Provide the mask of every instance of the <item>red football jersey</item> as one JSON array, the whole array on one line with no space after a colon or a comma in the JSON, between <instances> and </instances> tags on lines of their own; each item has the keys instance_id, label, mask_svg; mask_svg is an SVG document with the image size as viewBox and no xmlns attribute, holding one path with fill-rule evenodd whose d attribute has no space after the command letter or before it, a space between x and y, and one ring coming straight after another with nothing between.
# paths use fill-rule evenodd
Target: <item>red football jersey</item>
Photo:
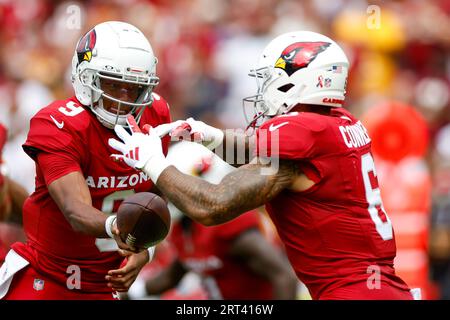
<instances>
[{"instance_id":1,"label":"red football jersey","mask_svg":"<svg viewBox=\"0 0 450 320\"><path fill-rule=\"evenodd\" d=\"M267 204L266 208L286 248L289 259L300 280L305 283L314 299L344 285L367 280L375 270L379 270L382 282L404 290L409 290L406 284L394 274L393 261L396 254L395 238L391 223L383 208L374 164L371 152L371 141L364 126L347 109L333 109L329 116L305 112L294 112L271 119L263 124L257 131L258 146L257 154L261 156L279 155L279 159L289 159L298 161L299 167L308 178L315 182L314 186L303 192L282 191L279 195Z\"/></svg>"},{"instance_id":2,"label":"red football jersey","mask_svg":"<svg viewBox=\"0 0 450 320\"><path fill-rule=\"evenodd\" d=\"M106 286L105 276L108 270L117 269L124 259L117 253L117 247L113 239L100 239L74 231L48 192L47 186L53 181L71 172L80 171L84 176L91 195L93 207L106 213L115 212L123 199L131 194L150 190L153 185L151 181L144 173L136 171L123 163L112 161L109 155L116 152L108 145L108 138L116 138L114 131L103 126L89 108L82 105L73 97L67 100L57 101L42 109L32 118L28 137L23 147L26 153L35 160L42 153L51 154L54 159L60 159L42 168L36 162L36 190L25 202L23 210L23 223L27 238L27 244L17 243L11 247L30 262L37 271L44 273L65 285L68 277L73 273L73 266L79 266L81 273L81 290L95 292L107 292L112 290ZM140 126L147 124L154 126L171 121L168 106L164 99L154 93L155 100L151 107L146 108L140 122ZM170 136L163 139L163 150L167 153Z\"/></svg>"},{"instance_id":3,"label":"red football jersey","mask_svg":"<svg viewBox=\"0 0 450 320\"><path fill-rule=\"evenodd\" d=\"M210 299L269 299L273 297L271 283L253 272L240 260L230 255L230 248L234 240L245 231L252 229L261 229L257 211L250 211L227 223L215 226L207 227L193 221L187 221L192 224L185 230L180 222L173 225L169 239L177 249L179 259L186 269L193 271L202 276L202 280L205 288L208 292Z\"/></svg>"}]
</instances>

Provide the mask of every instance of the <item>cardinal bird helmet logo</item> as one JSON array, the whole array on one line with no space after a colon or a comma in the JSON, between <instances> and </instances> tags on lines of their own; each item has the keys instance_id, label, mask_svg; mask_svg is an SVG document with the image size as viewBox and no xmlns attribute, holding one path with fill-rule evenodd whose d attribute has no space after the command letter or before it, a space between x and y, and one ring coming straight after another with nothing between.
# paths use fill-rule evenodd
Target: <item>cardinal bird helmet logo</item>
<instances>
[{"instance_id":1,"label":"cardinal bird helmet logo","mask_svg":"<svg viewBox=\"0 0 450 320\"><path fill-rule=\"evenodd\" d=\"M284 70L290 76L298 70L307 67L317 56L320 53L327 49L332 43L326 42L321 41L319 42L297 42L290 45L284 49L280 56L277 60L275 64L275 68L279 68Z\"/></svg>"},{"instance_id":2,"label":"cardinal bird helmet logo","mask_svg":"<svg viewBox=\"0 0 450 320\"><path fill-rule=\"evenodd\" d=\"M92 29L81 38L77 46L78 63L80 63L84 61L86 61L90 62L92 58L92 50L93 50L96 43L96 33L95 29Z\"/></svg>"}]
</instances>

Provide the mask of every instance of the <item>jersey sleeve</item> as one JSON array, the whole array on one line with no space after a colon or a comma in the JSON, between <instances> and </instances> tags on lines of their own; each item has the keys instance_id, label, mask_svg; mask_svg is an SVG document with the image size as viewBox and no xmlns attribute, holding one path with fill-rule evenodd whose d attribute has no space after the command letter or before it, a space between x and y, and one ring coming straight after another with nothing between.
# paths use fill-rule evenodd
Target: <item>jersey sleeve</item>
<instances>
[{"instance_id":1,"label":"jersey sleeve","mask_svg":"<svg viewBox=\"0 0 450 320\"><path fill-rule=\"evenodd\" d=\"M256 142L255 156L262 157L278 157L282 159L302 159L310 157L313 155L313 149L314 145L313 140L313 133L307 124L297 121L289 117L278 117L264 123L257 131L256 134L257 141Z\"/></svg>"},{"instance_id":2,"label":"jersey sleeve","mask_svg":"<svg viewBox=\"0 0 450 320\"><path fill-rule=\"evenodd\" d=\"M63 152L57 153L53 153L41 152L37 154L36 161L44 178L45 182L47 186L51 184L54 181L72 172L77 171L82 171L80 165L70 157L71 156Z\"/></svg>"},{"instance_id":3,"label":"jersey sleeve","mask_svg":"<svg viewBox=\"0 0 450 320\"><path fill-rule=\"evenodd\" d=\"M58 178L63 176L71 172L80 170L80 163L82 162L83 150L79 142L83 139L76 139L75 134L68 124L59 129L56 124L49 115L38 115L31 120L30 127L26 142L23 146L23 150L34 160L38 163L40 169L44 175L47 185ZM59 123L63 123L64 120L56 114L51 116Z\"/></svg>"},{"instance_id":4,"label":"jersey sleeve","mask_svg":"<svg viewBox=\"0 0 450 320\"><path fill-rule=\"evenodd\" d=\"M236 218L224 224L216 226L216 232L219 238L223 240L231 240L235 238L245 231L252 229L261 229L260 220L257 210L253 210L243 214Z\"/></svg>"}]
</instances>

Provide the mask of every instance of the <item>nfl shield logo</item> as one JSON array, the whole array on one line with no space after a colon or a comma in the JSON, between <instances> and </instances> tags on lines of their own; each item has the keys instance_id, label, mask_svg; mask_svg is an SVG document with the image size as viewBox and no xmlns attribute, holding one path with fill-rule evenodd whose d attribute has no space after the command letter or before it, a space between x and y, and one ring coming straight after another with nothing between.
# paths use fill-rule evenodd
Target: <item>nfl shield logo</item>
<instances>
[{"instance_id":1,"label":"nfl shield logo","mask_svg":"<svg viewBox=\"0 0 450 320\"><path fill-rule=\"evenodd\" d=\"M38 279L34 279L33 287L36 291L40 291L44 289L44 280Z\"/></svg>"}]
</instances>

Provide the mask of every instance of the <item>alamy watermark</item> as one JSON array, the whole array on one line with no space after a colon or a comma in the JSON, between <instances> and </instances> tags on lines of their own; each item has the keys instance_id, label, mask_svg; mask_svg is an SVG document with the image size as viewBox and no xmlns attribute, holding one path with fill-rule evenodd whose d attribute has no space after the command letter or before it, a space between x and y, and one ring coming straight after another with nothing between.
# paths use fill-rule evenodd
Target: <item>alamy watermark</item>
<instances>
[{"instance_id":1,"label":"alamy watermark","mask_svg":"<svg viewBox=\"0 0 450 320\"><path fill-rule=\"evenodd\" d=\"M272 175L278 173L280 162L280 135L278 130L273 130L269 129L258 129L257 138L255 135L248 137L244 129L227 129L223 130L225 138L224 143L219 144L213 151L217 156L229 164L235 166L243 165L249 163L253 158L258 158L258 162L261 166L261 175ZM172 141L186 141L202 143L202 139L194 134L192 135L186 130L179 132L176 137L172 137ZM291 141L283 141L284 144L289 144Z\"/></svg>"},{"instance_id":2,"label":"alamy watermark","mask_svg":"<svg viewBox=\"0 0 450 320\"><path fill-rule=\"evenodd\" d=\"M367 28L372 30L375 29L380 29L381 27L381 8L377 5L369 5L366 10L366 12L368 15L366 22L366 24Z\"/></svg>"},{"instance_id":3,"label":"alamy watermark","mask_svg":"<svg viewBox=\"0 0 450 320\"><path fill-rule=\"evenodd\" d=\"M367 280L367 287L369 290L380 289L381 289L381 270L379 266L377 265L371 265L367 267L366 273L370 275Z\"/></svg>"},{"instance_id":4,"label":"alamy watermark","mask_svg":"<svg viewBox=\"0 0 450 320\"><path fill-rule=\"evenodd\" d=\"M82 26L82 12L81 7L75 4L72 4L67 6L65 12L66 16L65 23L65 27L70 30L80 30Z\"/></svg>"},{"instance_id":5,"label":"alamy watermark","mask_svg":"<svg viewBox=\"0 0 450 320\"><path fill-rule=\"evenodd\" d=\"M66 273L69 274L69 275L66 282L66 285L69 290L72 290L77 289L77 290L81 289L81 270L79 266L77 265L71 265L67 267Z\"/></svg>"}]
</instances>

